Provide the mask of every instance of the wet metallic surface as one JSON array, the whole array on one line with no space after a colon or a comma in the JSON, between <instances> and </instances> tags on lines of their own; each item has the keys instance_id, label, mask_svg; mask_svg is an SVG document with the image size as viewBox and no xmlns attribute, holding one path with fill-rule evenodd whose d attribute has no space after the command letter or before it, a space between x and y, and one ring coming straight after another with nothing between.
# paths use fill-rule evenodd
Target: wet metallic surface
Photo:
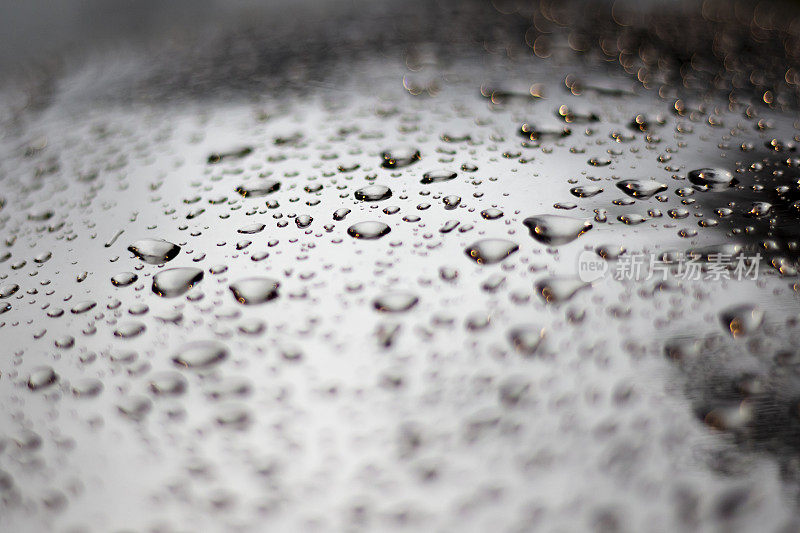
<instances>
[{"instance_id":1,"label":"wet metallic surface","mask_svg":"<svg viewBox=\"0 0 800 533\"><path fill-rule=\"evenodd\" d=\"M0 232L0 339L5 347L0 371L0 518L9 531L313 531L350 530L497 531L792 531L797 530L799 413L797 265L798 136L794 32L760 11L729 21L722 5L696 12L626 16L601 4L595 25L578 8L470 4L426 8L414 4L382 42L377 25L397 18L364 10L348 42L320 33L292 49L291 31L267 40L268 27L217 35L194 48L179 38L151 61L147 51L169 41L166 37L19 78L3 88ZM621 249L631 254L763 254L758 280L616 280L610 274L584 287L575 276L585 251L614 268ZM716 72L718 58L698 55L682 83L673 78L687 63L682 51L657 26L662 20L686 29L685 47L730 35L763 49L762 70L752 74L758 51L742 51L737 64ZM735 182L703 188L697 169L729 171ZM139 255L145 239L166 240L161 259Z\"/></svg>"}]
</instances>

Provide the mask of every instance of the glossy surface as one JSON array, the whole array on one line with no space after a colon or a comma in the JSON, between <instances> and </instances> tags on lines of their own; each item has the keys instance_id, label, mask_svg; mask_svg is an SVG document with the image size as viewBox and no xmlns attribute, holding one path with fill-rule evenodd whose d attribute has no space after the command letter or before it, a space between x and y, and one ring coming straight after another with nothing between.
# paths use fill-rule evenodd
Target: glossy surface
<instances>
[{"instance_id":1,"label":"glossy surface","mask_svg":"<svg viewBox=\"0 0 800 533\"><path fill-rule=\"evenodd\" d=\"M107 51L48 74L57 84L4 88L0 161L0 342L0 517L14 531L596 531L796 531L799 411L797 266L800 162L797 158L796 72L790 72L779 17L744 11L731 21L722 4L711 2L701 11L635 14L600 6L597 11L474 4L360 8L350 40L268 26L176 43L159 57L145 51L173 34L127 44L127 63ZM674 47L698 49L716 34L721 48L739 39L761 45L710 83L715 59L701 54L681 70ZM724 280L712 257L763 254L755 277ZM637 278L617 276L632 256L657 259L670 273ZM681 251L695 257L701 279L683 279L677 269ZM589 282L578 271L593 260L601 273Z\"/></svg>"}]
</instances>

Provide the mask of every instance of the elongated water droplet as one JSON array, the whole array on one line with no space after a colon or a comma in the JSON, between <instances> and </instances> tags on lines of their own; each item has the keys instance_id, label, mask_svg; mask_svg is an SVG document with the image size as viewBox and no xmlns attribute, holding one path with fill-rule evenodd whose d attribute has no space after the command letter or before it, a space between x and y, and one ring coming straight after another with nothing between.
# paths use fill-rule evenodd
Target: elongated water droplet
<instances>
[{"instance_id":1,"label":"elongated water droplet","mask_svg":"<svg viewBox=\"0 0 800 533\"><path fill-rule=\"evenodd\" d=\"M354 196L357 200L371 202L384 200L390 198L392 195L390 188L383 185L374 184L362 188L355 191Z\"/></svg>"},{"instance_id":2,"label":"elongated water droplet","mask_svg":"<svg viewBox=\"0 0 800 533\"><path fill-rule=\"evenodd\" d=\"M0 298L7 298L16 293L19 289L19 285L14 283L10 283L4 285L0 287Z\"/></svg>"},{"instance_id":3,"label":"elongated water droplet","mask_svg":"<svg viewBox=\"0 0 800 533\"><path fill-rule=\"evenodd\" d=\"M401 168L406 167L420 160L420 152L413 148L394 148L396 149L386 150L381 155L383 160L381 164L382 168Z\"/></svg>"},{"instance_id":4,"label":"elongated water droplet","mask_svg":"<svg viewBox=\"0 0 800 533\"><path fill-rule=\"evenodd\" d=\"M193 369L199 369L208 368L216 365L227 359L229 353L226 347L222 344L216 341L195 341L183 345L174 355L172 359L173 363L181 367Z\"/></svg>"},{"instance_id":5,"label":"elongated water droplet","mask_svg":"<svg viewBox=\"0 0 800 533\"><path fill-rule=\"evenodd\" d=\"M251 198L262 197L275 192L279 190L280 186L280 182L273 180L265 180L255 185L241 185L236 188L235 191L244 197Z\"/></svg>"},{"instance_id":6,"label":"elongated water droplet","mask_svg":"<svg viewBox=\"0 0 800 533\"><path fill-rule=\"evenodd\" d=\"M254 305L264 303L272 300L278 297L279 282L271 278L265 277L253 277L240 280L231 284L230 288L236 300L245 305Z\"/></svg>"},{"instance_id":7,"label":"elongated water droplet","mask_svg":"<svg viewBox=\"0 0 800 533\"><path fill-rule=\"evenodd\" d=\"M334 212L333 217L334 221L339 221L344 220L347 215L351 212L351 209L347 208L340 208Z\"/></svg>"},{"instance_id":8,"label":"elongated water droplet","mask_svg":"<svg viewBox=\"0 0 800 533\"><path fill-rule=\"evenodd\" d=\"M595 196L603 192L602 188L595 186L590 185L588 186L580 186L571 188L570 191L571 194L577 197L583 198L587 198Z\"/></svg>"},{"instance_id":9,"label":"elongated water droplet","mask_svg":"<svg viewBox=\"0 0 800 533\"><path fill-rule=\"evenodd\" d=\"M27 383L28 388L35 391L46 388L52 385L58 380L58 376L52 367L46 366L42 366L33 370L30 374Z\"/></svg>"},{"instance_id":10,"label":"elongated water droplet","mask_svg":"<svg viewBox=\"0 0 800 533\"><path fill-rule=\"evenodd\" d=\"M254 223L245 226L238 229L237 232L241 234L255 234L261 232L265 228L265 224L259 223Z\"/></svg>"},{"instance_id":11,"label":"elongated water droplet","mask_svg":"<svg viewBox=\"0 0 800 533\"><path fill-rule=\"evenodd\" d=\"M457 173L452 171L446 170L433 170L425 173L419 183L425 184L429 184L445 182L455 179L457 177Z\"/></svg>"},{"instance_id":12,"label":"elongated water droplet","mask_svg":"<svg viewBox=\"0 0 800 533\"><path fill-rule=\"evenodd\" d=\"M167 371L155 374L150 377L148 388L155 396L177 396L183 394L188 386L187 381L182 375L172 371Z\"/></svg>"},{"instance_id":13,"label":"elongated water droplet","mask_svg":"<svg viewBox=\"0 0 800 533\"><path fill-rule=\"evenodd\" d=\"M478 263L478 264L487 265L498 263L517 251L520 247L514 242L507 239L485 239L478 241L467 247L465 251L466 255Z\"/></svg>"},{"instance_id":14,"label":"elongated water droplet","mask_svg":"<svg viewBox=\"0 0 800 533\"><path fill-rule=\"evenodd\" d=\"M154 276L152 286L152 291L162 297L174 297L182 295L203 279L203 272L201 269L192 267L179 267L161 271Z\"/></svg>"},{"instance_id":15,"label":"elongated water droplet","mask_svg":"<svg viewBox=\"0 0 800 533\"><path fill-rule=\"evenodd\" d=\"M647 199L660 192L666 191L668 187L665 184L651 180L634 180L624 180L617 183L617 187L630 196L639 199Z\"/></svg>"},{"instance_id":16,"label":"elongated water droplet","mask_svg":"<svg viewBox=\"0 0 800 533\"><path fill-rule=\"evenodd\" d=\"M706 187L711 190L723 190L735 185L737 181L730 172L724 169L708 168L701 168L688 173L688 180L693 184Z\"/></svg>"},{"instance_id":17,"label":"elongated water droplet","mask_svg":"<svg viewBox=\"0 0 800 533\"><path fill-rule=\"evenodd\" d=\"M128 272L123 272L112 276L111 281L114 286L119 287L124 287L130 285L138 280L138 275L134 273Z\"/></svg>"},{"instance_id":18,"label":"elongated water droplet","mask_svg":"<svg viewBox=\"0 0 800 533\"><path fill-rule=\"evenodd\" d=\"M557 215L542 215L525 218L522 223L529 229L531 236L538 241L545 244L555 246L566 244L573 241L593 227L589 221L575 218Z\"/></svg>"},{"instance_id":19,"label":"elongated water droplet","mask_svg":"<svg viewBox=\"0 0 800 533\"><path fill-rule=\"evenodd\" d=\"M142 239L131 244L128 249L138 258L143 261L150 264L161 264L169 261L177 256L181 249L178 245L172 243L165 240L157 239Z\"/></svg>"},{"instance_id":20,"label":"elongated water droplet","mask_svg":"<svg viewBox=\"0 0 800 533\"><path fill-rule=\"evenodd\" d=\"M579 278L574 276L560 276L556 277L551 277L543 279L536 283L536 289L540 296L548 303L559 303L564 302L570 299L579 291L590 286L590 284L583 281Z\"/></svg>"},{"instance_id":21,"label":"elongated water droplet","mask_svg":"<svg viewBox=\"0 0 800 533\"><path fill-rule=\"evenodd\" d=\"M389 226L384 223L376 221L365 221L354 224L348 228L347 233L354 238L366 240L372 240L380 238L390 233L391 229Z\"/></svg>"},{"instance_id":22,"label":"elongated water droplet","mask_svg":"<svg viewBox=\"0 0 800 533\"><path fill-rule=\"evenodd\" d=\"M391 291L383 294L377 297L373 303L375 309L382 312L386 312L395 313L407 311L414 307L419 301L418 297L412 293L397 291Z\"/></svg>"}]
</instances>

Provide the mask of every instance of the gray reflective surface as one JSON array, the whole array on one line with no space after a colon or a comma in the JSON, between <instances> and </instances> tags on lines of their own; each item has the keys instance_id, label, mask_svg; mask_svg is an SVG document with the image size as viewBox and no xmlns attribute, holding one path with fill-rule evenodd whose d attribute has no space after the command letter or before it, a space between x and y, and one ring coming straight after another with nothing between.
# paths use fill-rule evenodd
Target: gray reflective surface
<instances>
[{"instance_id":1,"label":"gray reflective surface","mask_svg":"<svg viewBox=\"0 0 800 533\"><path fill-rule=\"evenodd\" d=\"M796 259L798 179L797 128L789 64L768 47L784 30L766 26L752 36L731 20L670 15L689 32L766 38L763 72L731 68L717 89L700 82L713 70L699 59L682 84L672 79L681 56L647 19L629 21L601 6L595 29L574 10L511 8L469 5L419 8L382 40L376 24L396 19L398 10L363 11L349 40L293 33L280 24L183 42L175 34L137 41L42 74L22 74L5 85L1 157L0 338L6 350L0 368L0 516L8 531L265 531L331 530L516 531L792 531L796 529L798 416ZM708 265L708 253L763 255L756 279L619 279L612 275L626 256L668 258L691 249ZM608 23L615 36L643 23L651 44L632 49L597 39ZM608 267L607 275L586 285L578 276L581 257ZM742 66L759 54L741 53Z\"/></svg>"}]
</instances>

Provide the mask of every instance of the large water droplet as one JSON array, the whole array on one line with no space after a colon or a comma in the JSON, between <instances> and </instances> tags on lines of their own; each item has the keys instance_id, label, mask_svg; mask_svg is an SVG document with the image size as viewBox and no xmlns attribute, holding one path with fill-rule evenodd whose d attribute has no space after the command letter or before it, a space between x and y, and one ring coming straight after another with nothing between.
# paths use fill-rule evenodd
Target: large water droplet
<instances>
[{"instance_id":1,"label":"large water droplet","mask_svg":"<svg viewBox=\"0 0 800 533\"><path fill-rule=\"evenodd\" d=\"M175 396L183 394L187 386L187 381L183 376L173 371L167 371L155 374L150 377L148 388L152 393L158 396Z\"/></svg>"},{"instance_id":2,"label":"large water droplet","mask_svg":"<svg viewBox=\"0 0 800 533\"><path fill-rule=\"evenodd\" d=\"M372 202L373 201L378 201L387 199L391 197L392 193L389 187L382 185L374 184L362 188L355 191L354 196L357 200Z\"/></svg>"},{"instance_id":3,"label":"large water droplet","mask_svg":"<svg viewBox=\"0 0 800 533\"><path fill-rule=\"evenodd\" d=\"M254 223L247 225L238 229L237 232L241 234L255 234L261 232L265 228L265 224L261 223Z\"/></svg>"},{"instance_id":4,"label":"large water droplet","mask_svg":"<svg viewBox=\"0 0 800 533\"><path fill-rule=\"evenodd\" d=\"M264 277L253 277L240 280L231 284L230 288L236 300L245 305L252 305L264 303L272 300L278 297L278 290L280 283L272 278Z\"/></svg>"},{"instance_id":5,"label":"large water droplet","mask_svg":"<svg viewBox=\"0 0 800 533\"><path fill-rule=\"evenodd\" d=\"M122 272L112 276L111 281L114 286L120 287L124 287L130 285L138 280L138 275L134 273L128 272Z\"/></svg>"},{"instance_id":6,"label":"large water droplet","mask_svg":"<svg viewBox=\"0 0 800 533\"><path fill-rule=\"evenodd\" d=\"M665 184L651 180L632 180L624 180L617 183L616 186L629 196L640 199L647 199L660 192L666 191L668 187Z\"/></svg>"},{"instance_id":7,"label":"large water droplet","mask_svg":"<svg viewBox=\"0 0 800 533\"><path fill-rule=\"evenodd\" d=\"M192 267L180 267L161 271L154 276L152 286L152 291L162 297L174 297L182 295L203 279L203 272L201 269Z\"/></svg>"},{"instance_id":8,"label":"large water droplet","mask_svg":"<svg viewBox=\"0 0 800 533\"><path fill-rule=\"evenodd\" d=\"M595 196L603 192L602 188L595 186L590 185L586 186L580 186L571 188L570 191L571 194L577 197L583 198L587 198Z\"/></svg>"},{"instance_id":9,"label":"large water droplet","mask_svg":"<svg viewBox=\"0 0 800 533\"><path fill-rule=\"evenodd\" d=\"M19 290L19 285L14 283L4 284L0 289L0 298L5 298L9 297L15 293Z\"/></svg>"},{"instance_id":10,"label":"large water droplet","mask_svg":"<svg viewBox=\"0 0 800 533\"><path fill-rule=\"evenodd\" d=\"M476 242L466 248L465 253L471 258L479 264L488 265L500 262L518 250L519 246L511 240L493 238L495 239L484 239Z\"/></svg>"},{"instance_id":11,"label":"large water droplet","mask_svg":"<svg viewBox=\"0 0 800 533\"><path fill-rule=\"evenodd\" d=\"M242 196L248 198L263 197L280 189L280 182L273 180L266 180L256 185L247 185L247 184L239 186L234 190Z\"/></svg>"},{"instance_id":12,"label":"large water droplet","mask_svg":"<svg viewBox=\"0 0 800 533\"><path fill-rule=\"evenodd\" d=\"M58 380L58 376L52 367L46 366L42 366L33 370L30 374L27 383L28 388L32 390L38 390L43 389L52 385Z\"/></svg>"},{"instance_id":13,"label":"large water droplet","mask_svg":"<svg viewBox=\"0 0 800 533\"><path fill-rule=\"evenodd\" d=\"M696 185L704 186L712 190L723 190L735 185L737 181L730 172L724 169L706 168L702 168L688 172L688 180L692 183Z\"/></svg>"},{"instance_id":14,"label":"large water droplet","mask_svg":"<svg viewBox=\"0 0 800 533\"><path fill-rule=\"evenodd\" d=\"M222 362L228 357L229 353L226 347L222 344L216 341L196 341L188 343L181 347L173 357L172 360L176 365L187 368L198 369L206 368L214 366Z\"/></svg>"},{"instance_id":15,"label":"large water droplet","mask_svg":"<svg viewBox=\"0 0 800 533\"><path fill-rule=\"evenodd\" d=\"M593 227L591 223L585 220L557 215L542 215L525 218L522 223L528 228L532 237L542 243L555 246L566 244L573 241Z\"/></svg>"},{"instance_id":16,"label":"large water droplet","mask_svg":"<svg viewBox=\"0 0 800 533\"><path fill-rule=\"evenodd\" d=\"M433 170L425 173L419 183L426 184L430 184L444 182L452 180L457 177L457 173L452 171L446 170Z\"/></svg>"},{"instance_id":17,"label":"large water droplet","mask_svg":"<svg viewBox=\"0 0 800 533\"><path fill-rule=\"evenodd\" d=\"M381 164L382 168L402 168L410 165L416 162L420 159L420 152L413 148L398 148L384 151L381 155L383 160Z\"/></svg>"},{"instance_id":18,"label":"large water droplet","mask_svg":"<svg viewBox=\"0 0 800 533\"><path fill-rule=\"evenodd\" d=\"M377 221L364 221L352 225L348 228L347 232L350 236L358 239L371 240L377 239L386 235L392 231L390 227L384 223Z\"/></svg>"},{"instance_id":19,"label":"large water droplet","mask_svg":"<svg viewBox=\"0 0 800 533\"><path fill-rule=\"evenodd\" d=\"M334 220L339 221L344 220L347 215L351 212L351 209L347 208L340 208L334 212L333 217Z\"/></svg>"},{"instance_id":20,"label":"large water droplet","mask_svg":"<svg viewBox=\"0 0 800 533\"><path fill-rule=\"evenodd\" d=\"M128 248L136 257L145 262L151 264L161 264L169 261L178 255L181 248L177 245L162 239L142 239L131 244Z\"/></svg>"},{"instance_id":21,"label":"large water droplet","mask_svg":"<svg viewBox=\"0 0 800 533\"><path fill-rule=\"evenodd\" d=\"M536 285L536 289L542 298L549 303L558 303L566 301L570 299L579 291L590 286L590 284L583 281L580 278L572 276L560 276L541 279Z\"/></svg>"}]
</instances>

